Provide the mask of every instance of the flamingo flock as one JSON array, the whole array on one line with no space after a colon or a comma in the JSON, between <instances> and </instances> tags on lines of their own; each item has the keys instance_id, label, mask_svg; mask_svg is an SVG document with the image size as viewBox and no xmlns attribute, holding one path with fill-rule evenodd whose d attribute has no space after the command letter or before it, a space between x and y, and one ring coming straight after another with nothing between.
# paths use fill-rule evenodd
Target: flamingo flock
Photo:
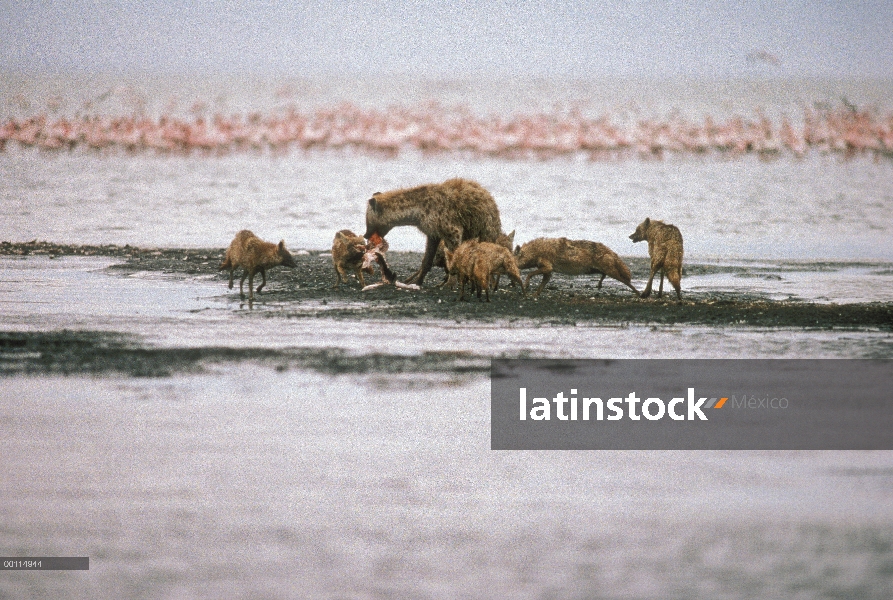
<instances>
[{"instance_id":1,"label":"flamingo flock","mask_svg":"<svg viewBox=\"0 0 893 600\"><path fill-rule=\"evenodd\" d=\"M43 114L21 119L11 118L0 124L0 152L12 144L49 151L86 150L220 155L244 151L286 153L294 149L351 149L362 152L395 155L404 150L438 153L460 152L513 159L544 159L581 154L593 160L624 158L630 156L660 158L667 154L718 154L734 156L753 154L765 158L786 154L802 157L811 152L840 155L849 158L861 155L893 158L893 113L859 109L845 102L840 108L807 108L796 126L787 117L775 124L763 114L752 120L738 116L719 122L708 116L698 123L677 116L664 120L644 119L625 125L607 115L596 118L585 117L578 111L479 117L462 108L449 109L435 103L409 107L391 107L385 110L365 109L346 103L303 113L293 108L277 113L206 117L198 113L187 119L164 115L159 118L88 116L50 118Z\"/></svg>"}]
</instances>

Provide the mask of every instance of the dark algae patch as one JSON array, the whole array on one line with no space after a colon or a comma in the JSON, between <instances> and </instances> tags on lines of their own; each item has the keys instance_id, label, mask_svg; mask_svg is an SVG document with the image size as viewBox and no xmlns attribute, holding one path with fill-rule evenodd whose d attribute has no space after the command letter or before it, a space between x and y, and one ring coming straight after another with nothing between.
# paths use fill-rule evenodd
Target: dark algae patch
<instances>
[{"instance_id":1,"label":"dark algae patch","mask_svg":"<svg viewBox=\"0 0 893 600\"><path fill-rule=\"evenodd\" d=\"M276 267L267 272L268 284L251 305L238 296L238 270L233 291L227 288L228 272L218 270L226 249L162 249L125 246L80 246L36 242L21 243L0 242L0 255L89 255L121 258L121 262L108 268L110 273L126 274L142 271L160 272L186 278L214 274L220 282L220 297L246 309L257 309L253 315L262 318L389 319L439 319L457 322L529 322L532 326L587 324L602 325L634 324L778 327L807 329L854 328L893 331L893 302L839 304L770 299L758 293L694 292L686 291L686 275L731 274L743 277L765 278L774 275L763 266L737 266L691 263L684 265L681 302L665 291L664 298L640 299L619 282L607 278L601 289L596 289L597 276L568 277L556 273L539 298L522 297L516 288L508 286L505 279L489 303L477 301L456 302L457 292L434 287L443 279L443 270L433 268L420 291L408 291L389 286L363 292L354 278L337 289L331 289L336 280L331 258L325 252L293 253L297 268ZM421 252L389 252L387 258L392 269L403 279L415 272L422 260ZM647 257L624 257L637 284L646 280L649 270ZM846 264L818 262L795 265L800 270L837 268ZM381 275L367 276L367 284L378 281ZM538 275L531 280L531 289L540 282Z\"/></svg>"},{"instance_id":2,"label":"dark algae patch","mask_svg":"<svg viewBox=\"0 0 893 600\"><path fill-rule=\"evenodd\" d=\"M356 355L337 348L294 348L280 349L213 347L189 348L160 348L142 345L138 339L114 333L87 331L58 331L54 332L0 332L0 376L32 374L67 375L77 374L118 375L133 377L165 377L180 373L201 373L216 365L249 361L281 371L292 369L308 369L328 374L353 374L448 373L459 374L490 373L490 358L462 352L431 352L410 356L379 353Z\"/></svg>"}]
</instances>

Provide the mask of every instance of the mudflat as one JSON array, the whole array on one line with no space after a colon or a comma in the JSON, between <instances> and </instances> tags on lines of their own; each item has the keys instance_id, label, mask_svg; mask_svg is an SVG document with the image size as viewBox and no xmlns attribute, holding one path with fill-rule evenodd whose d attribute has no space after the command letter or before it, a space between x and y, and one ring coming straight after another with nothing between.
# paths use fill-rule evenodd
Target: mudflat
<instances>
[{"instance_id":1,"label":"mudflat","mask_svg":"<svg viewBox=\"0 0 893 600\"><path fill-rule=\"evenodd\" d=\"M442 270L434 269L421 290L413 291L386 285L363 293L355 279L334 290L335 272L329 252L295 253L296 269L277 267L268 273L269 284L254 302L275 301L277 305L268 316L309 318L324 313L327 318L364 319L439 319L481 321L525 320L558 324L597 323L730 325L807 328L870 328L893 332L893 302L820 303L796 300L775 300L757 292L687 291L683 285L682 301L677 300L666 283L663 298L640 299L622 284L607 277L601 289L597 289L597 276L572 277L556 274L538 299L522 295L504 280L489 304L474 298L459 303L456 291L436 287L443 278ZM99 256L119 258L123 261L108 268L110 272L123 274L141 271L159 272L187 277L216 274L221 283L221 295L229 295L233 302L245 302L236 290L227 289L227 272L217 270L225 255L225 248L188 249L166 248L141 249L129 246L105 245L101 246L56 244L47 242L1 243L0 255ZM778 278L764 267L731 266L692 262L684 266L684 275L730 274L742 278ZM423 257L419 252L390 252L388 263L402 279L415 272ZM634 282L647 279L649 267L648 257L622 257L632 270ZM835 268L835 262L798 263L797 269L818 272ZM319 311L303 306L298 311L290 308L306 302L319 304ZM349 301L343 306L326 306L330 300ZM379 272L367 278L367 284L380 280ZM538 277L532 278L531 287L538 282Z\"/></svg>"},{"instance_id":2,"label":"mudflat","mask_svg":"<svg viewBox=\"0 0 893 600\"><path fill-rule=\"evenodd\" d=\"M35 241L26 243L0 242L0 256L91 256L118 259L104 270L114 279L144 272L163 274L186 285L191 281L219 283L221 301L246 310L262 306L264 319L329 319L361 322L441 322L472 325L510 323L513 327L566 325L733 327L737 330L775 328L791 331L893 331L893 301L835 302L774 298L759 286L746 284L736 290L685 289L684 282L700 275L729 277L742 281L770 282L788 276L787 269L827 276L828 271L853 267L853 263L812 262L793 265L719 264L693 261L685 265L682 300L677 300L666 285L663 298L640 299L622 283L606 278L601 289L597 288L598 276L554 276L538 299L522 295L505 281L487 303L473 297L468 301L457 301L457 291L435 287L443 278L442 270L434 268L420 291L384 286L364 292L353 277L339 289L332 289L336 274L328 252L295 252L296 268L277 267L268 272L268 284L252 304L227 287L228 271L219 271L225 248L141 248L113 245L69 245ZM210 345L186 348L164 348L145 344L138 336L105 331L60 331L52 329L44 331L0 331L0 375L31 373L120 373L132 376L159 376L200 371L209 363L256 361L278 369L305 368L327 373L404 372L486 373L491 355L474 351L401 353L383 341L381 347L350 353L341 348L238 348ZM416 271L423 255L417 252L388 252L391 268L403 279ZM636 283L648 278L648 257L624 257ZM885 276L886 265L861 265ZM378 272L365 283L379 281ZM539 283L535 276L530 288Z\"/></svg>"}]
</instances>

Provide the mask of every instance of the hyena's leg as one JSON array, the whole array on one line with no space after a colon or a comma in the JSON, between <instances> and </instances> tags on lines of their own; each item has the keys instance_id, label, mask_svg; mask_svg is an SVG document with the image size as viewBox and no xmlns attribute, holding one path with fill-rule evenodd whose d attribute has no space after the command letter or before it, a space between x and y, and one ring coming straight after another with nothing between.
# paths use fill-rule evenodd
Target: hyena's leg
<instances>
[{"instance_id":1,"label":"hyena's leg","mask_svg":"<svg viewBox=\"0 0 893 600\"><path fill-rule=\"evenodd\" d=\"M234 273L235 267L234 267L230 269L229 280L229 289L233 289L233 285L234 285L233 281L234 277Z\"/></svg>"},{"instance_id":2,"label":"hyena's leg","mask_svg":"<svg viewBox=\"0 0 893 600\"><path fill-rule=\"evenodd\" d=\"M440 238L427 237L426 250L420 269L413 275L404 282L409 284L414 283L418 285L421 285L427 273L431 270L436 253L440 242Z\"/></svg>"},{"instance_id":3,"label":"hyena's leg","mask_svg":"<svg viewBox=\"0 0 893 600\"><path fill-rule=\"evenodd\" d=\"M266 276L265 269L261 268L263 269L260 269L260 273L262 274L263 281L261 285L255 290L258 292L260 292L262 288L266 285L267 281L266 280Z\"/></svg>"},{"instance_id":4,"label":"hyena's leg","mask_svg":"<svg viewBox=\"0 0 893 600\"><path fill-rule=\"evenodd\" d=\"M601 273L601 276L599 280L597 285L597 289L601 289L602 287L603 282L606 276L606 274L605 273Z\"/></svg>"},{"instance_id":5,"label":"hyena's leg","mask_svg":"<svg viewBox=\"0 0 893 600\"><path fill-rule=\"evenodd\" d=\"M666 269L661 269L659 288L657 296L659 298L663 297L662 296L662 291Z\"/></svg>"}]
</instances>

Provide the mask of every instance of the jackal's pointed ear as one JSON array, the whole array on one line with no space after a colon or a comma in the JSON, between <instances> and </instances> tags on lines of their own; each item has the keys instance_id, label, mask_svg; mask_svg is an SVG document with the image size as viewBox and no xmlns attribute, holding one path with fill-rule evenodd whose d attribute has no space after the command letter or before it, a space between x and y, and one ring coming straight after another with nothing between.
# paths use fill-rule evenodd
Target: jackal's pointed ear
<instances>
[{"instance_id":1,"label":"jackal's pointed ear","mask_svg":"<svg viewBox=\"0 0 893 600\"><path fill-rule=\"evenodd\" d=\"M510 246L513 243L515 235L515 230L514 230L509 234L507 236Z\"/></svg>"}]
</instances>

